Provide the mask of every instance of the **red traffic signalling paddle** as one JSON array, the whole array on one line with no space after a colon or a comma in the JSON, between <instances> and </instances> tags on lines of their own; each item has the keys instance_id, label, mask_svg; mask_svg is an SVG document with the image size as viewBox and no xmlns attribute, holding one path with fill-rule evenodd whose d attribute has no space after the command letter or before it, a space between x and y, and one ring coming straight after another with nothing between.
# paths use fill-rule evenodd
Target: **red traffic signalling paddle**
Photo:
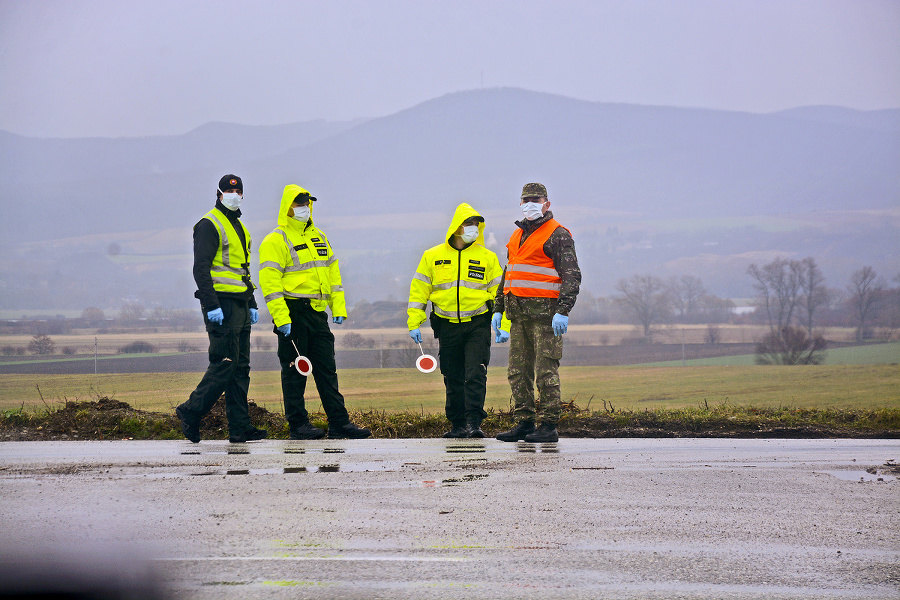
<instances>
[{"instance_id":1,"label":"red traffic signalling paddle","mask_svg":"<svg viewBox=\"0 0 900 600\"><path fill-rule=\"evenodd\" d=\"M416 361L416 368L423 373L429 373L434 371L437 366L437 360L432 356L424 353L421 343L417 342L418 345L422 354Z\"/></svg>"},{"instance_id":2,"label":"red traffic signalling paddle","mask_svg":"<svg viewBox=\"0 0 900 600\"><path fill-rule=\"evenodd\" d=\"M303 376L309 376L312 372L313 369L311 361L307 357L300 355L294 340L291 340L292 344L297 352L298 356L291 364L297 371L297 372Z\"/></svg>"}]
</instances>

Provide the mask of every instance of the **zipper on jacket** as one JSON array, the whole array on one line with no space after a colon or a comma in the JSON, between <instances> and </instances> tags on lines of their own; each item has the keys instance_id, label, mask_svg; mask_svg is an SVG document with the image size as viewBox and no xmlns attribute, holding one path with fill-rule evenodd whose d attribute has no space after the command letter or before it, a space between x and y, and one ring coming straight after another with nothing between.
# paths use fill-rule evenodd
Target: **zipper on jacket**
<instances>
[{"instance_id":1,"label":"zipper on jacket","mask_svg":"<svg viewBox=\"0 0 900 600\"><path fill-rule=\"evenodd\" d=\"M458 248L458 263L457 288L457 315L458 323L461 323L460 295L461 277L461 254L462 250Z\"/></svg>"}]
</instances>

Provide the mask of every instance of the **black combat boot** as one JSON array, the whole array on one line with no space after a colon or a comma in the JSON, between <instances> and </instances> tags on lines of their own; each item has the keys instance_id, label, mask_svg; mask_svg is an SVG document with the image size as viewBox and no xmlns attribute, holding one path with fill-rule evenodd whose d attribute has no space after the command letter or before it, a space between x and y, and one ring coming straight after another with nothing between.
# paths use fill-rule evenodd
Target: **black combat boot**
<instances>
[{"instance_id":1,"label":"black combat boot","mask_svg":"<svg viewBox=\"0 0 900 600\"><path fill-rule=\"evenodd\" d=\"M371 432L369 429L360 427L352 423L348 423L342 426L335 427L329 426L327 437L330 439L363 439L371 436Z\"/></svg>"},{"instance_id":2,"label":"black combat boot","mask_svg":"<svg viewBox=\"0 0 900 600\"><path fill-rule=\"evenodd\" d=\"M467 437L472 438L482 438L486 437L484 432L481 429L481 419L474 418L467 421Z\"/></svg>"},{"instance_id":3,"label":"black combat boot","mask_svg":"<svg viewBox=\"0 0 900 600\"><path fill-rule=\"evenodd\" d=\"M464 438L468 437L469 431L466 425L453 423L451 429L444 434L443 435L444 438Z\"/></svg>"},{"instance_id":4,"label":"black combat boot","mask_svg":"<svg viewBox=\"0 0 900 600\"><path fill-rule=\"evenodd\" d=\"M193 443L199 443L201 438L199 429L200 423L199 419L194 418L179 406L176 409L176 414L181 424L182 431L185 437L186 438Z\"/></svg>"},{"instance_id":5,"label":"black combat boot","mask_svg":"<svg viewBox=\"0 0 900 600\"><path fill-rule=\"evenodd\" d=\"M542 422L540 426L532 433L529 434L524 437L524 441L531 443L542 443L557 442L559 438L555 423Z\"/></svg>"},{"instance_id":6,"label":"black combat boot","mask_svg":"<svg viewBox=\"0 0 900 600\"><path fill-rule=\"evenodd\" d=\"M248 441L252 441L264 439L268 436L267 430L260 429L252 427L242 432L229 435L229 441L232 443L244 443Z\"/></svg>"},{"instance_id":7,"label":"black combat boot","mask_svg":"<svg viewBox=\"0 0 900 600\"><path fill-rule=\"evenodd\" d=\"M535 431L535 425L533 421L521 421L511 430L501 433L496 436L496 439L507 442L514 442L524 440L526 436Z\"/></svg>"},{"instance_id":8,"label":"black combat boot","mask_svg":"<svg viewBox=\"0 0 900 600\"><path fill-rule=\"evenodd\" d=\"M316 427L308 421L305 423L297 427L290 428L289 433L290 440L314 440L323 438L326 434L325 430Z\"/></svg>"}]
</instances>

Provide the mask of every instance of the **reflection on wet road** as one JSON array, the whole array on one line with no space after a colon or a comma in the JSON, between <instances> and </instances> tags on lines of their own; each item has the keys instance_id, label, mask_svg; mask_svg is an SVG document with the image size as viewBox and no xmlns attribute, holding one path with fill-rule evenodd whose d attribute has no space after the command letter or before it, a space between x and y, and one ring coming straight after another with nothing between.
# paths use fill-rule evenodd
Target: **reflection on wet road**
<instances>
[{"instance_id":1,"label":"reflection on wet road","mask_svg":"<svg viewBox=\"0 0 900 600\"><path fill-rule=\"evenodd\" d=\"M897 598L900 557L900 497L896 473L900 444L892 440L728 440L564 439L552 444L505 443L494 440L267 440L236 445L221 441L0 443L0 490L6 554L19 549L100 544L111 557L123 546L139 550L180 597L240 599L281 595L292 598L812 598Z\"/></svg>"}]
</instances>

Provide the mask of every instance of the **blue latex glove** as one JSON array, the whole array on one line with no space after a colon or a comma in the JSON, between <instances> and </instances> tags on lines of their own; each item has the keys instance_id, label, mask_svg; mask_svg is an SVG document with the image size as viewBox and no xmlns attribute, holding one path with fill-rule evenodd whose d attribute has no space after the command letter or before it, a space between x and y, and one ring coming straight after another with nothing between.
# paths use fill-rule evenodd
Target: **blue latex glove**
<instances>
[{"instance_id":1,"label":"blue latex glove","mask_svg":"<svg viewBox=\"0 0 900 600\"><path fill-rule=\"evenodd\" d=\"M333 323L337 324L341 324L344 322L345 318L346 317L340 316L335 316L337 317L333 317Z\"/></svg>"},{"instance_id":2,"label":"blue latex glove","mask_svg":"<svg viewBox=\"0 0 900 600\"><path fill-rule=\"evenodd\" d=\"M277 327L277 330L286 337L290 336L291 330L291 323L287 323L287 324Z\"/></svg>"},{"instance_id":3,"label":"blue latex glove","mask_svg":"<svg viewBox=\"0 0 900 600\"><path fill-rule=\"evenodd\" d=\"M419 328L417 328L408 332L413 341L417 343L422 343L422 337L421 332Z\"/></svg>"},{"instance_id":4,"label":"blue latex glove","mask_svg":"<svg viewBox=\"0 0 900 600\"><path fill-rule=\"evenodd\" d=\"M506 343L510 338L510 333L501 329L496 330L495 343Z\"/></svg>"},{"instance_id":5,"label":"blue latex glove","mask_svg":"<svg viewBox=\"0 0 900 600\"><path fill-rule=\"evenodd\" d=\"M500 331L501 324L502 320L502 313L493 313L491 324L494 331L496 332Z\"/></svg>"},{"instance_id":6,"label":"blue latex glove","mask_svg":"<svg viewBox=\"0 0 900 600\"><path fill-rule=\"evenodd\" d=\"M250 318L251 324L252 325L257 323L259 319L259 314L258 309L254 308L250 308L249 310L250 314Z\"/></svg>"},{"instance_id":7,"label":"blue latex glove","mask_svg":"<svg viewBox=\"0 0 900 600\"><path fill-rule=\"evenodd\" d=\"M207 317L210 322L221 325L224 321L224 314L221 308L216 309L208 312Z\"/></svg>"},{"instance_id":8,"label":"blue latex glove","mask_svg":"<svg viewBox=\"0 0 900 600\"><path fill-rule=\"evenodd\" d=\"M568 317L560 314L555 314L552 319L552 326L555 336L557 337L561 336L566 333L567 329L568 321Z\"/></svg>"}]
</instances>

